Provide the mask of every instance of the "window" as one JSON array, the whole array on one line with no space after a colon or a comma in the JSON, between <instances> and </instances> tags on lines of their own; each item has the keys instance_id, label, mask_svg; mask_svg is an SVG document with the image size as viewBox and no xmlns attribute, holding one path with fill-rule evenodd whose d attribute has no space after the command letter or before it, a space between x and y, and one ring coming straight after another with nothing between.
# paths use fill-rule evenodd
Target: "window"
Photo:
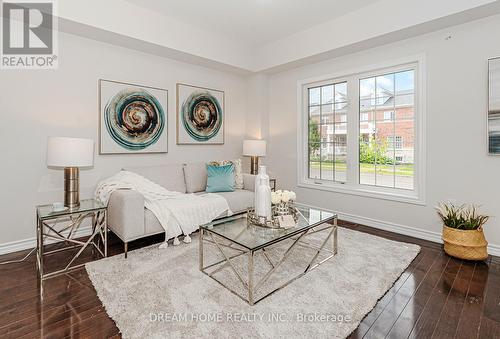
<instances>
[{"instance_id":1,"label":"window","mask_svg":"<svg viewBox=\"0 0 500 339\"><path fill-rule=\"evenodd\" d=\"M392 150L393 149L398 149L396 150L402 149L402 145L403 145L401 136L387 136L388 148L388 149ZM398 158L397 156L396 158Z\"/></svg>"},{"instance_id":2,"label":"window","mask_svg":"<svg viewBox=\"0 0 500 339\"><path fill-rule=\"evenodd\" d=\"M394 120L394 113L396 112L392 111L385 111L383 114L384 118L382 119L392 121Z\"/></svg>"},{"instance_id":3,"label":"window","mask_svg":"<svg viewBox=\"0 0 500 339\"><path fill-rule=\"evenodd\" d=\"M319 82L306 82L302 83L304 110L307 115L302 115L303 127L308 133L301 134L303 151L299 156L299 183L303 186L371 196L383 196L388 199L420 203L423 201L423 187L421 165L423 149L417 148L423 124L418 124L422 112L418 112L421 89L418 79L419 62L375 71L349 75Z\"/></svg>"},{"instance_id":4,"label":"window","mask_svg":"<svg viewBox=\"0 0 500 339\"><path fill-rule=\"evenodd\" d=\"M369 104L368 108L376 118L374 118L372 131L368 133L368 141L360 144L360 159L359 168L360 184L409 190L413 190L414 184L413 153L413 139L414 123L412 115L405 113L414 111L414 69L406 70L367 77L359 80L360 93L359 98L360 106ZM408 147L402 155L402 136L403 132L407 138ZM400 163L396 161L396 156L403 156L403 162L406 154L408 162ZM378 115L382 115L383 119L377 120Z\"/></svg>"},{"instance_id":5,"label":"window","mask_svg":"<svg viewBox=\"0 0 500 339\"><path fill-rule=\"evenodd\" d=\"M403 140L401 136L395 136L395 143L394 148L398 150L402 149L403 147Z\"/></svg>"},{"instance_id":6,"label":"window","mask_svg":"<svg viewBox=\"0 0 500 339\"><path fill-rule=\"evenodd\" d=\"M339 182L346 182L346 163L347 147L346 143L347 123L347 114L346 105L347 89L345 81L337 83L329 83L316 87L308 88L308 158L308 178Z\"/></svg>"}]
</instances>

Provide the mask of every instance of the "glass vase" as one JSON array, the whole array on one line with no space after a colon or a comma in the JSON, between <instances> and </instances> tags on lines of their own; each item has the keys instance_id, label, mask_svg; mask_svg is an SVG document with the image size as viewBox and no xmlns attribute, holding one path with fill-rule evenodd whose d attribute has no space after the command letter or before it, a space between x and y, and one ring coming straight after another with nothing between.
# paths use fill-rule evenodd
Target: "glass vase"
<instances>
[{"instance_id":1,"label":"glass vase","mask_svg":"<svg viewBox=\"0 0 500 339\"><path fill-rule=\"evenodd\" d=\"M289 208L289 204L284 202L280 202L280 203L276 205L275 210L276 215L278 215L278 216L290 214Z\"/></svg>"}]
</instances>

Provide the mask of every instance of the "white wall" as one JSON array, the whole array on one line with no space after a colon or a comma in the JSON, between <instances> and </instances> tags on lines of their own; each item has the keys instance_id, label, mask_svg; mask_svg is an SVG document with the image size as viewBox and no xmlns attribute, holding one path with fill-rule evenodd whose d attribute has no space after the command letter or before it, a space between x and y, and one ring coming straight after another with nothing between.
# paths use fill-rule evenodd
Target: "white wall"
<instances>
[{"instance_id":1,"label":"white wall","mask_svg":"<svg viewBox=\"0 0 500 339\"><path fill-rule=\"evenodd\" d=\"M35 205L62 200L63 171L47 169L45 164L46 140L48 136L68 136L92 138L98 142L98 79L102 78L168 89L168 153L153 155L96 155L94 169L81 171L81 198L90 198L97 182L128 165L151 165L241 157L242 140L245 133L246 79L241 77L146 54L66 34L60 34L59 47L59 70L15 71L0 71L0 133L2 142L0 147L2 163L0 167L0 245L35 237ZM176 98L175 87L177 82L186 83L224 90L226 117L225 124L226 140L224 146L176 146L175 127Z\"/></svg>"},{"instance_id":2,"label":"white wall","mask_svg":"<svg viewBox=\"0 0 500 339\"><path fill-rule=\"evenodd\" d=\"M408 40L284 72L272 75L269 80L269 127L270 133L268 162L271 172L278 173L279 186L296 189L301 202L341 212L351 218L382 227L407 226L411 228L400 230L408 233L438 240L441 226L433 208L438 201L452 199L459 202L472 202L481 204L485 213L495 216L486 227L486 235L491 244L500 246L500 157L487 156L486 135L487 88L487 59L500 55L500 15ZM422 53L426 55L427 91L427 206L422 206L309 189L297 188L296 144L297 136L297 81L313 77L340 72L380 63L392 58L397 59ZM448 35L452 35L452 39L444 40Z\"/></svg>"},{"instance_id":3,"label":"white wall","mask_svg":"<svg viewBox=\"0 0 500 339\"><path fill-rule=\"evenodd\" d=\"M268 94L269 90L268 85L268 76L264 74L256 74L248 77L247 80L248 87L247 96L247 102L246 131L246 136L250 139L267 139L269 130L268 129L269 124L268 117L268 108L269 104L268 99Z\"/></svg>"},{"instance_id":4,"label":"white wall","mask_svg":"<svg viewBox=\"0 0 500 339\"><path fill-rule=\"evenodd\" d=\"M269 76L260 75L247 79L234 75L187 64L65 34L60 34L60 56L59 69L54 71L0 71L0 125L2 165L0 169L0 245L34 237L34 205L62 200L63 171L50 170L45 167L46 137L53 135L98 138L98 79L103 78L164 88L169 90L169 153L156 155L96 155L94 169L82 171L81 186L83 198L90 197L97 182L128 165L152 165L237 157L241 156L241 142L244 136L268 138L268 156L261 162L270 165L270 174L278 179L278 186L296 189L301 202L339 211L346 215L357 216L360 221L377 225L400 225L413 228L412 234L432 235L439 240L440 225L433 208L437 201L450 199L482 204L485 212L499 217L500 193L500 157L486 156L487 58L500 56L500 46L497 42L500 32L500 16L496 16L428 35ZM297 81L303 79L379 63L389 57L396 59L421 53L426 55L427 79L427 206L421 206L307 189L297 189L296 147ZM223 89L226 94L226 142L224 146L175 146L175 82L182 82ZM500 220L496 217L486 226L489 243L500 246ZM255 126L256 119L261 123L261 129ZM443 39L451 34L452 40Z\"/></svg>"}]
</instances>

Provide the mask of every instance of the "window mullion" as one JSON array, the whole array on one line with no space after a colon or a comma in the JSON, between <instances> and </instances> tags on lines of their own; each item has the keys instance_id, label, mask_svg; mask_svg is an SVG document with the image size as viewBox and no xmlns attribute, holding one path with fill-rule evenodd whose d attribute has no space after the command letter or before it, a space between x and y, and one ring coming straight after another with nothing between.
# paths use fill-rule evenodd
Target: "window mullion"
<instances>
[{"instance_id":1,"label":"window mullion","mask_svg":"<svg viewBox=\"0 0 500 339\"><path fill-rule=\"evenodd\" d=\"M397 117L396 108L396 93L395 76L394 78L394 86L393 90L394 90L393 96L394 94L393 107L393 160L392 158L393 164L393 188L396 188L396 147L397 143L396 128L396 121Z\"/></svg>"},{"instance_id":2,"label":"window mullion","mask_svg":"<svg viewBox=\"0 0 500 339\"><path fill-rule=\"evenodd\" d=\"M319 174L319 179L322 180L323 178L323 139L324 128L323 125L323 118L322 93L322 89L323 88L319 87L319 105L320 113L319 118L320 138L319 151L320 149L319 165L320 169Z\"/></svg>"}]
</instances>

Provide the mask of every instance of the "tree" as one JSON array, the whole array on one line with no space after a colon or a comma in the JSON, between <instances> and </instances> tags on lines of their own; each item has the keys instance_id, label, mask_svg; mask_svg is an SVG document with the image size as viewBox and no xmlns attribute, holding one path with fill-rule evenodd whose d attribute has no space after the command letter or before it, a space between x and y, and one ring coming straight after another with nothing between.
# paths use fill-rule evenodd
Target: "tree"
<instances>
[{"instance_id":1,"label":"tree","mask_svg":"<svg viewBox=\"0 0 500 339\"><path fill-rule=\"evenodd\" d=\"M392 164L394 163L393 159L389 158L386 154L387 148L387 142L382 142L378 143L373 136L370 136L369 141L364 143L360 137L360 160L359 158L360 163L377 164Z\"/></svg>"},{"instance_id":2,"label":"tree","mask_svg":"<svg viewBox=\"0 0 500 339\"><path fill-rule=\"evenodd\" d=\"M319 126L318 122L310 118L309 121L309 147L310 157L316 153L320 148L321 137L318 126Z\"/></svg>"}]
</instances>

